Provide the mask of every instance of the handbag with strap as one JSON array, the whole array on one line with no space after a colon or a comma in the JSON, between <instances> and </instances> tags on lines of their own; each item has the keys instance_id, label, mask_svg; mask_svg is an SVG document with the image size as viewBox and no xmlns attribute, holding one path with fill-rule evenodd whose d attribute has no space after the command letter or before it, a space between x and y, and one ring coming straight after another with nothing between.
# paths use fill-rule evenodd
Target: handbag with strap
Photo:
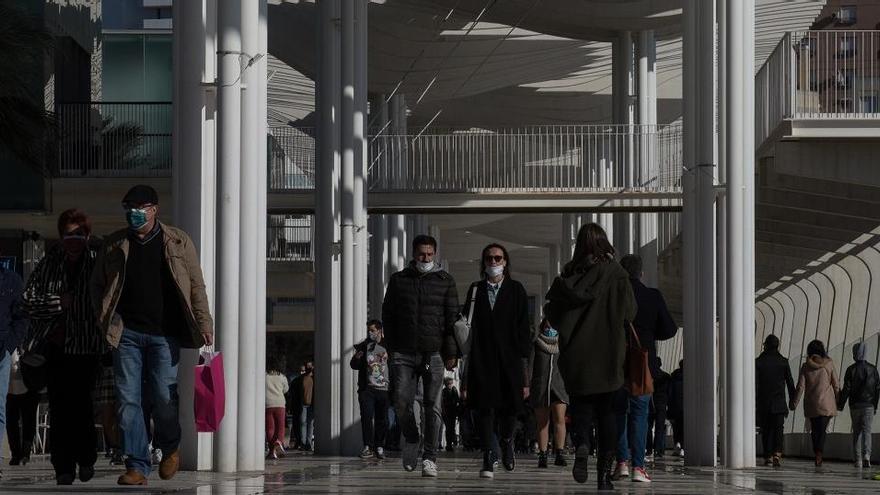
<instances>
[{"instance_id":1,"label":"handbag with strap","mask_svg":"<svg viewBox=\"0 0 880 495\"><path fill-rule=\"evenodd\" d=\"M654 390L653 381L649 364L649 357L647 349L643 348L637 333L631 322L627 322L630 332L630 338L628 339L625 360L625 386L629 391L631 396L639 396L652 394Z\"/></svg>"},{"instance_id":2,"label":"handbag with strap","mask_svg":"<svg viewBox=\"0 0 880 495\"><path fill-rule=\"evenodd\" d=\"M473 315L477 288L477 284L474 284L471 292L469 309L467 318L460 313L454 325L454 336L457 344L462 354L465 355L469 353L471 345L471 326Z\"/></svg>"}]
</instances>

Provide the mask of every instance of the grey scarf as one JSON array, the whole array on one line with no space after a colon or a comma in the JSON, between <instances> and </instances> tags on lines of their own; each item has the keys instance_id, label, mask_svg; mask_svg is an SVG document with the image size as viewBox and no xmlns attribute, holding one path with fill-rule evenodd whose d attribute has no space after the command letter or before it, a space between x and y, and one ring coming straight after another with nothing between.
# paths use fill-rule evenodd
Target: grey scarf
<instances>
[{"instance_id":1,"label":"grey scarf","mask_svg":"<svg viewBox=\"0 0 880 495\"><path fill-rule=\"evenodd\" d=\"M544 352L554 355L559 353L558 337L549 337L543 334L544 333L539 333L535 341L538 347Z\"/></svg>"}]
</instances>

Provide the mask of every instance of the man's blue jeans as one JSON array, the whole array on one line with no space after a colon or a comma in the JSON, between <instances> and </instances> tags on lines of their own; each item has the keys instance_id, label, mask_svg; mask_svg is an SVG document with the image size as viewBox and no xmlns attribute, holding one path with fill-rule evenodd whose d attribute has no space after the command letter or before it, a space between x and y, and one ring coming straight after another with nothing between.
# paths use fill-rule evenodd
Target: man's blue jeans
<instances>
[{"instance_id":1,"label":"man's blue jeans","mask_svg":"<svg viewBox=\"0 0 880 495\"><path fill-rule=\"evenodd\" d=\"M617 462L632 460L632 466L644 468L645 464L647 425L651 395L631 396L626 392L626 408L617 414L618 437Z\"/></svg>"},{"instance_id":2,"label":"man's blue jeans","mask_svg":"<svg viewBox=\"0 0 880 495\"><path fill-rule=\"evenodd\" d=\"M142 386L147 386L146 395L152 407L151 414L154 425L153 444L167 456L178 449L181 435L178 413L179 404L177 375L179 360L179 345L173 337L144 334L125 328L118 346L113 353L115 380L118 405L118 419L127 468L137 470L145 476L149 475L151 468L149 444L142 403Z\"/></svg>"},{"instance_id":3,"label":"man's blue jeans","mask_svg":"<svg viewBox=\"0 0 880 495\"><path fill-rule=\"evenodd\" d=\"M312 447L312 443L314 419L314 409L313 405L303 405L301 409L300 418L300 425L301 437L303 445L307 447Z\"/></svg>"},{"instance_id":4,"label":"man's blue jeans","mask_svg":"<svg viewBox=\"0 0 880 495\"><path fill-rule=\"evenodd\" d=\"M0 446L3 442L3 436L6 431L6 402L10 378L12 357L7 351L0 349ZM2 458L2 453L0 453L0 458Z\"/></svg>"}]
</instances>

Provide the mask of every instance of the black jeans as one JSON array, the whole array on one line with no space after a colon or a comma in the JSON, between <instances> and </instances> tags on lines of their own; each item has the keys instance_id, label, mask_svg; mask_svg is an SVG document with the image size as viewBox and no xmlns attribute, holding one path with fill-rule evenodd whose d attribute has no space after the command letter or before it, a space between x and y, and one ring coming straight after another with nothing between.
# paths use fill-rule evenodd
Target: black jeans
<instances>
[{"instance_id":1,"label":"black jeans","mask_svg":"<svg viewBox=\"0 0 880 495\"><path fill-rule=\"evenodd\" d=\"M447 414L443 415L443 420L445 436L445 445L447 448L455 446L457 443L456 429L457 418L456 414L452 413Z\"/></svg>"},{"instance_id":2,"label":"black jeans","mask_svg":"<svg viewBox=\"0 0 880 495\"><path fill-rule=\"evenodd\" d=\"M384 447L387 430L387 424L389 401L388 392L383 390L376 390L368 387L358 393L360 409L363 440L364 446L369 446L374 452L377 447Z\"/></svg>"},{"instance_id":3,"label":"black jeans","mask_svg":"<svg viewBox=\"0 0 880 495\"><path fill-rule=\"evenodd\" d=\"M51 434L50 443L51 461L57 474L74 473L76 465L90 467L95 464L97 457L96 432L93 405L93 394L99 363L99 357L92 355L75 355L67 354L59 347L51 346L47 355L48 377L47 387L49 399L50 429Z\"/></svg>"},{"instance_id":4,"label":"black jeans","mask_svg":"<svg viewBox=\"0 0 880 495\"><path fill-rule=\"evenodd\" d=\"M824 446L826 437L826 431L831 418L830 416L819 416L817 417L810 418L811 426L811 436L814 452L818 452L820 453L824 450Z\"/></svg>"},{"instance_id":5,"label":"black jeans","mask_svg":"<svg viewBox=\"0 0 880 495\"><path fill-rule=\"evenodd\" d=\"M517 422L515 412L492 409L480 409L478 413L481 444L484 452L497 449L496 425L498 435L502 441L513 441Z\"/></svg>"},{"instance_id":6,"label":"black jeans","mask_svg":"<svg viewBox=\"0 0 880 495\"><path fill-rule=\"evenodd\" d=\"M403 435L409 444L419 443L420 435L413 409L419 377L422 379L424 416L425 420L422 426L424 441L423 459L435 461L441 424L441 403L440 398L445 365L439 353L409 353L391 352L389 358L389 366L391 377L391 398Z\"/></svg>"},{"instance_id":7,"label":"black jeans","mask_svg":"<svg viewBox=\"0 0 880 495\"><path fill-rule=\"evenodd\" d=\"M678 413L676 414L672 414L670 418L673 430L673 438L674 442L680 444L683 448L684 444L684 420L683 413Z\"/></svg>"},{"instance_id":8,"label":"black jeans","mask_svg":"<svg viewBox=\"0 0 880 495\"><path fill-rule=\"evenodd\" d=\"M786 413L762 413L757 419L761 432L763 451L764 457L769 457L776 453L782 453L784 449L784 425Z\"/></svg>"},{"instance_id":9,"label":"black jeans","mask_svg":"<svg viewBox=\"0 0 880 495\"><path fill-rule=\"evenodd\" d=\"M662 456L665 450L666 430L666 410L665 406L655 407L655 412L649 416L647 436L647 450L652 452L656 455Z\"/></svg>"},{"instance_id":10,"label":"black jeans","mask_svg":"<svg viewBox=\"0 0 880 495\"><path fill-rule=\"evenodd\" d=\"M615 455L617 440L617 431L616 418L613 408L613 401L615 392L606 393L583 396L571 396L569 409L571 420L572 439L576 448L585 443L589 451L591 444L591 429L595 423L597 431L597 455L606 457Z\"/></svg>"},{"instance_id":11,"label":"black jeans","mask_svg":"<svg viewBox=\"0 0 880 495\"><path fill-rule=\"evenodd\" d=\"M21 458L30 455L36 430L36 413L40 397L39 392L29 391L23 394L8 394L6 404L7 421L6 427L11 456L13 458Z\"/></svg>"}]
</instances>

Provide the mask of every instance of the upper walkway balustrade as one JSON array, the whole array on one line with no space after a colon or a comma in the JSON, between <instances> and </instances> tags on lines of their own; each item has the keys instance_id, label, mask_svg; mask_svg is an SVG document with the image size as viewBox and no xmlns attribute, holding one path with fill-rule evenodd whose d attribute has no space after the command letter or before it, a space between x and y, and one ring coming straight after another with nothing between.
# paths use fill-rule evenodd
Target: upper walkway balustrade
<instances>
[{"instance_id":1,"label":"upper walkway balustrade","mask_svg":"<svg viewBox=\"0 0 880 495\"><path fill-rule=\"evenodd\" d=\"M775 135L782 124L792 120L856 120L858 126L868 125L867 119L880 119L880 31L838 30L796 31L786 33L756 75L755 87L756 103L756 146L761 147L764 142Z\"/></svg>"},{"instance_id":2,"label":"upper walkway balustrade","mask_svg":"<svg viewBox=\"0 0 880 495\"><path fill-rule=\"evenodd\" d=\"M546 126L489 130L438 130L412 135L377 134L369 137L368 189L376 193L405 192L493 192L497 193L560 192L610 192L623 190L670 193L679 192L682 166L681 126L675 124L646 126L632 125ZM271 128L269 190L275 192L312 189L314 185L315 149L312 129Z\"/></svg>"}]
</instances>

